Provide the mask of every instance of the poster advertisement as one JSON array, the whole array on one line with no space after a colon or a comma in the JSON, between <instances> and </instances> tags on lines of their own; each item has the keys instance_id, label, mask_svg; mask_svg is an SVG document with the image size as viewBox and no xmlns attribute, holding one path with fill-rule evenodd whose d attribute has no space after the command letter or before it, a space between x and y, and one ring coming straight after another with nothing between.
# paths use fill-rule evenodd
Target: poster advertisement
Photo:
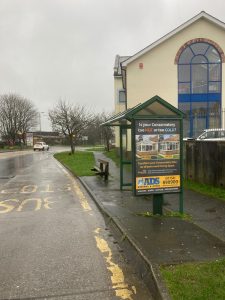
<instances>
[{"instance_id":1,"label":"poster advertisement","mask_svg":"<svg viewBox=\"0 0 225 300\"><path fill-rule=\"evenodd\" d=\"M180 124L179 120L135 120L135 158L136 172L135 176L136 190L136 194L139 195L161 193L180 192Z\"/></svg>"}]
</instances>

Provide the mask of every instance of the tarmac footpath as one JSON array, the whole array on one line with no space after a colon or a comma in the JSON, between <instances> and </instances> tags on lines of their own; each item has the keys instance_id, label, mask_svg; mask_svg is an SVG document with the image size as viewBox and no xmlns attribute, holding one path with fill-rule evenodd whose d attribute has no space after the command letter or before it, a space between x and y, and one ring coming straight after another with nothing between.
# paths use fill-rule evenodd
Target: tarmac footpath
<instances>
[{"instance_id":1,"label":"tarmac footpath","mask_svg":"<svg viewBox=\"0 0 225 300\"><path fill-rule=\"evenodd\" d=\"M167 289L161 277L159 269L160 265L178 264L188 262L198 262L209 261L219 259L225 256L225 203L199 194L191 191L184 191L184 212L192 216L192 221L187 221L174 217L144 217L145 212L152 212L152 197L134 197L131 190L120 191L119 186L119 169L112 160L108 159L101 153L94 152L96 160L99 158L109 161L109 179L105 182L100 176L82 177L78 178L95 201L105 218L107 226L112 232L116 241L124 252L129 261L134 267L136 271L146 283L150 290L154 299L170 299ZM178 211L178 206L179 200L177 194L165 195L163 211Z\"/></svg>"}]
</instances>

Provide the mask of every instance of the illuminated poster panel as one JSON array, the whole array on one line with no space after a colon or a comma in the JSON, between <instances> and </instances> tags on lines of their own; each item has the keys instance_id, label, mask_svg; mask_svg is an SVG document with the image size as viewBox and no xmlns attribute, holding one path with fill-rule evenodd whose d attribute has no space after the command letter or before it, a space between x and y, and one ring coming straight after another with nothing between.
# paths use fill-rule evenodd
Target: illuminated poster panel
<instances>
[{"instance_id":1,"label":"illuminated poster panel","mask_svg":"<svg viewBox=\"0 0 225 300\"><path fill-rule=\"evenodd\" d=\"M160 193L180 192L180 124L179 120L168 120L165 119L161 120L135 120L135 174L136 194L138 195Z\"/></svg>"}]
</instances>

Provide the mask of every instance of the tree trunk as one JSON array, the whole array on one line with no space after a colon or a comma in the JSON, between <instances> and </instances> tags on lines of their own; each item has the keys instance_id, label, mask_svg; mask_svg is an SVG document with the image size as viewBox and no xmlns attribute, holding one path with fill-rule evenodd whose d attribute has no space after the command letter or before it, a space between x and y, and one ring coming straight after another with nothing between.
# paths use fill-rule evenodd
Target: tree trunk
<instances>
[{"instance_id":1,"label":"tree trunk","mask_svg":"<svg viewBox=\"0 0 225 300\"><path fill-rule=\"evenodd\" d=\"M71 134L69 138L70 138L70 139L71 153L74 154L75 150L74 144L73 141L73 137Z\"/></svg>"},{"instance_id":2,"label":"tree trunk","mask_svg":"<svg viewBox=\"0 0 225 300\"><path fill-rule=\"evenodd\" d=\"M110 150L110 144L108 138L106 141L106 147L108 153Z\"/></svg>"},{"instance_id":3,"label":"tree trunk","mask_svg":"<svg viewBox=\"0 0 225 300\"><path fill-rule=\"evenodd\" d=\"M26 144L26 134L24 132L22 136L23 145L25 146Z\"/></svg>"}]
</instances>

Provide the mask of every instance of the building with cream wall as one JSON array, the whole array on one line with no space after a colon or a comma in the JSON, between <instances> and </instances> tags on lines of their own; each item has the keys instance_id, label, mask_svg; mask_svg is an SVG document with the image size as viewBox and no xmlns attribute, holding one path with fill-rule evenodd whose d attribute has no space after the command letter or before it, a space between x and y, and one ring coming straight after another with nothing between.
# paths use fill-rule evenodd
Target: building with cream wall
<instances>
[{"instance_id":1,"label":"building with cream wall","mask_svg":"<svg viewBox=\"0 0 225 300\"><path fill-rule=\"evenodd\" d=\"M225 97L223 91L225 91L225 76L222 76L222 67L225 60L224 56L225 46L225 24L204 12L201 13L177 28L154 43L130 57L122 57L117 55L114 68L115 95L115 113L128 109L157 95L164 99L187 114L191 114L204 112L208 115L197 124L194 119L188 120L186 126L186 131L189 136L193 136L199 133L203 128L217 127L221 127L223 123L222 114L217 115L217 119L216 123L211 120L208 112L215 108L221 112L221 109L225 107ZM188 63L181 57L190 51L194 52ZM178 64L180 72L178 77ZM195 53L192 49L196 49Z\"/></svg>"}]
</instances>

